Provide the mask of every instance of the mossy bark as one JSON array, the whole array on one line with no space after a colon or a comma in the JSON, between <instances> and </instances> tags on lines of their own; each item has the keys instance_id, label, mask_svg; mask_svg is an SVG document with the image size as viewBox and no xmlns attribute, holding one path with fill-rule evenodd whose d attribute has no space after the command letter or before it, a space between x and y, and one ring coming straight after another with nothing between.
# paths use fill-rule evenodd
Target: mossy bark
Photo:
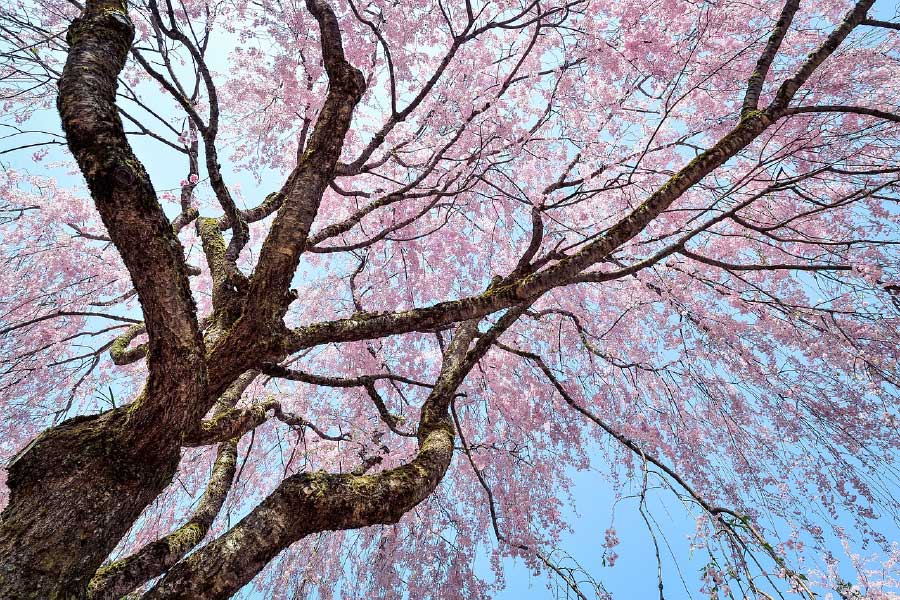
<instances>
[{"instance_id":1,"label":"mossy bark","mask_svg":"<svg viewBox=\"0 0 900 600\"><path fill-rule=\"evenodd\" d=\"M448 408L459 386L484 349L468 351L477 331L477 321L469 321L458 326L444 357L439 378L422 407L418 431L419 451L407 464L371 475L339 474L322 472L300 473L285 479L271 495L226 533L177 564L144 596L142 600L222 600L232 596L278 554L293 543L316 532L359 528L376 524L393 524L434 491L446 473L453 456L455 432Z\"/></svg>"}]
</instances>

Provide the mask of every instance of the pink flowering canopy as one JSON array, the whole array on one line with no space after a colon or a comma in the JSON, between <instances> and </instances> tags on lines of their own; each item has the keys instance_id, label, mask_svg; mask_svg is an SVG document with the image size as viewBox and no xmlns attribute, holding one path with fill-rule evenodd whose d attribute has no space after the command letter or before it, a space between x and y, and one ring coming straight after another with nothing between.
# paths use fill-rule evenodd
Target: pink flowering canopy
<instances>
[{"instance_id":1,"label":"pink flowering canopy","mask_svg":"<svg viewBox=\"0 0 900 600\"><path fill-rule=\"evenodd\" d=\"M114 2L0 0L3 131L0 180L0 456L10 464L10 494L0 474L0 549L33 530L17 524L31 486L16 490L41 455L27 446L37 434L129 415L153 452L180 457L77 573L90 597L229 597L248 583L266 597L479 598L497 594L513 556L569 597L629 597L605 584L627 535L643 540L645 573L655 580L656 560L682 565L689 592L714 598L771 597L898 598L898 446L900 442L900 27L888 0L788 2L531 0L472 2L358 0ZM573 500L573 476L581 470L617 500L585 569L565 555L572 512L593 510ZM437 404L452 444L444 466L429 471L416 497L387 517L363 518L362 500L402 488L407 468L428 471ZM194 538L132 578L109 566L132 564L190 525ZM647 516L658 499L697 525L690 538L666 540L665 515ZM84 124L101 112L100 124L122 121L123 137ZM133 34L117 51L100 30ZM81 489L117 489L86 475Z\"/></svg>"}]
</instances>

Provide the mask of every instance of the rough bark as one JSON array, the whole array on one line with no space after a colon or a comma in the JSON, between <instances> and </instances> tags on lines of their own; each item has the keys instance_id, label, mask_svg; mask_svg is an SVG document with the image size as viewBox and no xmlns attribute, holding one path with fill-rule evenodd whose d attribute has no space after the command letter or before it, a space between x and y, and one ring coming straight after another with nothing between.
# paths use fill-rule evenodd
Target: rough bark
<instances>
[{"instance_id":1,"label":"rough bark","mask_svg":"<svg viewBox=\"0 0 900 600\"><path fill-rule=\"evenodd\" d=\"M4 511L0 523L0 594L2 600L51 600L83 597L89 580L142 511L170 482L180 457L177 446L168 452L135 452L131 440L124 434L127 411L119 409L97 417L78 417L43 433L9 467L10 502Z\"/></svg>"},{"instance_id":2,"label":"rough bark","mask_svg":"<svg viewBox=\"0 0 900 600\"><path fill-rule=\"evenodd\" d=\"M175 564L202 541L222 507L235 475L237 454L237 438L222 443L219 447L210 480L197 508L188 522L166 536L147 545L131 556L102 567L89 583L88 592L89 600L114 600L162 573Z\"/></svg>"},{"instance_id":3,"label":"rough bark","mask_svg":"<svg viewBox=\"0 0 900 600\"><path fill-rule=\"evenodd\" d=\"M443 477L452 459L455 435L449 409L453 396L468 372L478 360L468 350L477 330L477 321L469 321L457 327L453 340L447 350L438 380L422 407L418 433L419 450L414 458L402 466L372 475L336 474L323 472L299 473L284 480L273 493L228 532L175 566L142 600L174 599L197 600L229 598L285 548L312 533L394 523L431 493ZM471 350L483 354L485 347Z\"/></svg>"},{"instance_id":4,"label":"rough bark","mask_svg":"<svg viewBox=\"0 0 900 600\"><path fill-rule=\"evenodd\" d=\"M180 560L203 540L221 509L232 485L236 470L238 438L231 438L219 445L209 481L196 509L186 523L171 533L141 548L133 554L100 568L88 584L87 594L89 600L112 600L119 598L163 573ZM257 371L249 371L240 377L216 403L214 414L219 415L229 410L239 401L242 394L257 376Z\"/></svg>"},{"instance_id":5,"label":"rough bark","mask_svg":"<svg viewBox=\"0 0 900 600\"><path fill-rule=\"evenodd\" d=\"M345 135L350 125L354 108L362 97L366 86L363 74L346 60L336 17L328 5L319 0L307 0L307 6L319 24L323 60L329 81L329 92L304 152L290 179L290 185L284 194L284 200L261 250L248 298L249 318L255 321L280 321L290 302L289 286L307 244L308 236L327 185L333 178L337 162L340 156Z\"/></svg>"},{"instance_id":6,"label":"rough bark","mask_svg":"<svg viewBox=\"0 0 900 600\"><path fill-rule=\"evenodd\" d=\"M758 102L767 76L780 48L784 38L800 5L800 0L788 0L785 4L772 32L767 41L766 47L757 62L756 67L748 81L747 91L742 105L741 116L746 117L758 108Z\"/></svg>"},{"instance_id":7,"label":"rough bark","mask_svg":"<svg viewBox=\"0 0 900 600\"><path fill-rule=\"evenodd\" d=\"M83 174L97 209L134 283L140 300L148 335L148 365L150 373L143 401L129 415L141 427L138 443L159 443L165 446L175 443L187 425L202 416L183 410L171 410L171 398L197 396L205 386L205 351L190 290L183 249L161 207L148 175L129 145L115 102L117 78L125 63L135 33L123 2L114 0L97 0L86 4L82 15L71 24L68 34L70 49L65 68L59 82L58 106L68 145Z\"/></svg>"},{"instance_id":8,"label":"rough bark","mask_svg":"<svg viewBox=\"0 0 900 600\"><path fill-rule=\"evenodd\" d=\"M103 0L90 2L68 30L70 51L59 85L58 105L69 147L78 162L104 224L128 268L143 309L148 336L148 382L145 390L131 406L98 416L75 418L40 435L9 467L10 502L0 520L0 598L82 598L90 577L144 509L168 484L177 466L183 429L202 415L192 415L186 400L203 394L205 386L205 358L181 247L158 202L146 171L130 149L114 102L117 80L132 42L133 30L124 2Z\"/></svg>"}]
</instances>

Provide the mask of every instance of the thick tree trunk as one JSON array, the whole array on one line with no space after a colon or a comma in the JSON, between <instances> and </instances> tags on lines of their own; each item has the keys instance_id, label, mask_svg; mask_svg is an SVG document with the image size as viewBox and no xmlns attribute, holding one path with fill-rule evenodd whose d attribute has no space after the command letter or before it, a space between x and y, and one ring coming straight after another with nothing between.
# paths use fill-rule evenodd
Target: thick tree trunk
<instances>
[{"instance_id":1,"label":"thick tree trunk","mask_svg":"<svg viewBox=\"0 0 900 600\"><path fill-rule=\"evenodd\" d=\"M41 434L9 467L10 504L0 517L0 599L83 598L90 578L149 503L168 485L178 465L181 438L205 413L197 399L207 397L205 348L198 326L181 245L159 203L149 177L129 145L115 104L118 75L124 66L135 33L124 0L86 0L83 12L68 28L69 55L59 83L58 107L69 148L77 161L108 232L129 271L140 301L148 335L148 377L145 391L128 407L96 416L75 418Z\"/></svg>"},{"instance_id":2,"label":"thick tree trunk","mask_svg":"<svg viewBox=\"0 0 900 600\"><path fill-rule=\"evenodd\" d=\"M134 452L135 443L124 436L127 409L119 409L99 416L77 417L43 433L9 467L10 502L0 517L0 600L46 600L83 598L90 579L147 505L168 485L178 465L179 448L142 454Z\"/></svg>"}]
</instances>

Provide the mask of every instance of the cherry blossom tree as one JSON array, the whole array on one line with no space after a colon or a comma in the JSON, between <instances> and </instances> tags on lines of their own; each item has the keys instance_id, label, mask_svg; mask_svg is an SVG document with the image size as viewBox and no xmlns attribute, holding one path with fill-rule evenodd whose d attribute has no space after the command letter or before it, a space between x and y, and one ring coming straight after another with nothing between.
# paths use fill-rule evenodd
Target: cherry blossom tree
<instances>
[{"instance_id":1,"label":"cherry blossom tree","mask_svg":"<svg viewBox=\"0 0 900 600\"><path fill-rule=\"evenodd\" d=\"M251 582L268 597L483 598L502 588L504 558L519 558L576 598L607 597L602 571L584 572L561 549L574 472L588 469L647 525L647 562L664 598L665 533L651 513L647 495L666 493L696 523L691 552L707 557L691 592L716 597L897 597L897 524L900 188L900 25L875 0L737 1L456 0L253 0L1 0L0 25L3 119L0 300L0 449L8 464L0 503L0 598L229 598ZM613 515L596 544L606 566L614 565L621 532Z\"/></svg>"}]
</instances>

